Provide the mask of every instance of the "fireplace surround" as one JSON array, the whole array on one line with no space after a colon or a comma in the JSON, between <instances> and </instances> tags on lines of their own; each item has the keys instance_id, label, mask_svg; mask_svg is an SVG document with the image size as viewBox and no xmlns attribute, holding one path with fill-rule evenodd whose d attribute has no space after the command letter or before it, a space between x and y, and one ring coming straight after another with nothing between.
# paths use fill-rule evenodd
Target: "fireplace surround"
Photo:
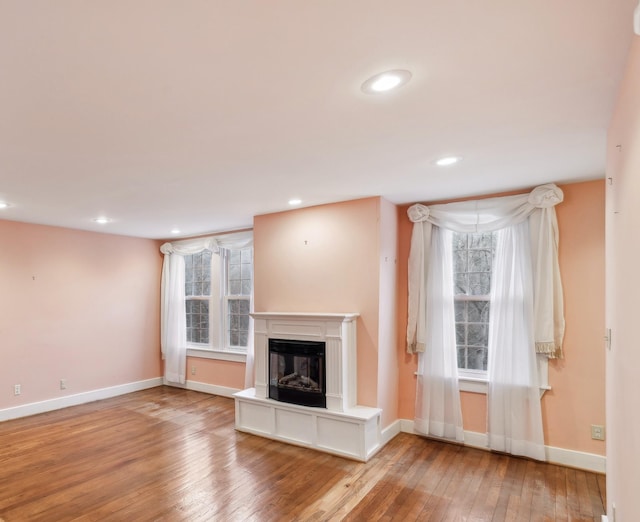
<instances>
[{"instance_id":1,"label":"fireplace surround","mask_svg":"<svg viewBox=\"0 0 640 522\"><path fill-rule=\"evenodd\" d=\"M319 450L363 461L368 460L381 446L380 409L357 405L356 401L357 379L357 360L356 329L358 314L268 313L252 313L254 320L254 353L255 387L234 394L237 430ZM271 383L269 345L275 341L307 343L317 348L319 343L324 344L325 372L325 406L295 404L270 397ZM282 369L283 377L294 379L295 368L291 365L288 370ZM317 380L307 374L308 379Z\"/></svg>"}]
</instances>

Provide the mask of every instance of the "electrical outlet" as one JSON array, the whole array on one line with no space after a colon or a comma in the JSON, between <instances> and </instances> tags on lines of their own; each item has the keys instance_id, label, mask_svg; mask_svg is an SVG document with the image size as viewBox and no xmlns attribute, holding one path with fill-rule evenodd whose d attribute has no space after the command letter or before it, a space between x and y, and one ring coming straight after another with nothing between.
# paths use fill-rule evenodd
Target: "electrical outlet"
<instances>
[{"instance_id":1,"label":"electrical outlet","mask_svg":"<svg viewBox=\"0 0 640 522\"><path fill-rule=\"evenodd\" d=\"M191 375L196 375L196 367L194 366L192 366L191 371Z\"/></svg>"},{"instance_id":2,"label":"electrical outlet","mask_svg":"<svg viewBox=\"0 0 640 522\"><path fill-rule=\"evenodd\" d=\"M21 393L21 385L19 384L15 384L14 387L14 396L19 396Z\"/></svg>"},{"instance_id":3,"label":"electrical outlet","mask_svg":"<svg viewBox=\"0 0 640 522\"><path fill-rule=\"evenodd\" d=\"M67 384L66 379L60 379L60 388L61 390L65 390L67 388Z\"/></svg>"},{"instance_id":4,"label":"electrical outlet","mask_svg":"<svg viewBox=\"0 0 640 522\"><path fill-rule=\"evenodd\" d=\"M605 427L602 425L591 425L591 438L595 440L605 440Z\"/></svg>"}]
</instances>

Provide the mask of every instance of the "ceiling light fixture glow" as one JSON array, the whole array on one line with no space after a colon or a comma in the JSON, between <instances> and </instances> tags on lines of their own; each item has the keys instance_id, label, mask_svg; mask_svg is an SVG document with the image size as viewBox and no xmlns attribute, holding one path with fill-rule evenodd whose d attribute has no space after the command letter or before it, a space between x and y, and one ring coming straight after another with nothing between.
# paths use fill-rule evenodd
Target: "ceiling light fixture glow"
<instances>
[{"instance_id":1,"label":"ceiling light fixture glow","mask_svg":"<svg viewBox=\"0 0 640 522\"><path fill-rule=\"evenodd\" d=\"M4 209L9 207L9 204L3 201L0 201L0 209Z\"/></svg>"},{"instance_id":2,"label":"ceiling light fixture glow","mask_svg":"<svg viewBox=\"0 0 640 522\"><path fill-rule=\"evenodd\" d=\"M439 166L449 166L455 164L459 162L461 158L457 157L449 156L451 157L444 157L439 159L434 163Z\"/></svg>"},{"instance_id":3,"label":"ceiling light fixture glow","mask_svg":"<svg viewBox=\"0 0 640 522\"><path fill-rule=\"evenodd\" d=\"M181 231L177 228L174 228L171 230L171 234L179 234L180 232Z\"/></svg>"},{"instance_id":4,"label":"ceiling light fixture glow","mask_svg":"<svg viewBox=\"0 0 640 522\"><path fill-rule=\"evenodd\" d=\"M111 222L112 220L109 218L102 216L103 217L98 217L93 219L93 221L99 224L106 224Z\"/></svg>"},{"instance_id":5,"label":"ceiling light fixture glow","mask_svg":"<svg viewBox=\"0 0 640 522\"><path fill-rule=\"evenodd\" d=\"M373 76L364 82L361 87L362 91L368 94L379 94L399 87L407 83L411 79L412 75L410 71L406 70L390 70Z\"/></svg>"},{"instance_id":6,"label":"ceiling light fixture glow","mask_svg":"<svg viewBox=\"0 0 640 522\"><path fill-rule=\"evenodd\" d=\"M302 202L302 200L298 198L293 198L288 201L288 203L289 205L294 206L300 205Z\"/></svg>"}]
</instances>

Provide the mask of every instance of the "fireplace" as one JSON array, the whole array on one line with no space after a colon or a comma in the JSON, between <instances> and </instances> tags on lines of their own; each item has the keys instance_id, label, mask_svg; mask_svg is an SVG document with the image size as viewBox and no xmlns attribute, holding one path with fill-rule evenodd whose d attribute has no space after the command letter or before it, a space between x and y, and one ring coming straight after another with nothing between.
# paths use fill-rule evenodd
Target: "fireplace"
<instances>
[{"instance_id":1,"label":"fireplace","mask_svg":"<svg viewBox=\"0 0 640 522\"><path fill-rule=\"evenodd\" d=\"M234 394L237 430L364 461L368 460L382 446L381 409L359 405L356 400L357 380L357 342L356 335L357 313L301 313L257 312L251 314L254 319L255 386Z\"/></svg>"},{"instance_id":2,"label":"fireplace","mask_svg":"<svg viewBox=\"0 0 640 522\"><path fill-rule=\"evenodd\" d=\"M325 342L270 338L268 342L269 354L269 398L284 402L314 407L326 407L325 382Z\"/></svg>"}]
</instances>

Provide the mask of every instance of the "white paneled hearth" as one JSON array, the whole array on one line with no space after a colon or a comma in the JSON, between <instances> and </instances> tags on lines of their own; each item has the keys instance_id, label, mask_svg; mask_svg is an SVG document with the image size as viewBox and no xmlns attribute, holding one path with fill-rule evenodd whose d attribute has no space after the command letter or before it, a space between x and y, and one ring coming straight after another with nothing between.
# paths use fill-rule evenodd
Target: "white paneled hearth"
<instances>
[{"instance_id":1,"label":"white paneled hearth","mask_svg":"<svg viewBox=\"0 0 640 522\"><path fill-rule=\"evenodd\" d=\"M380 409L356 405L357 381L356 327L358 314L288 313L254 313L254 347L255 387L235 393L235 426L237 430L363 461L367 461L381 446ZM269 355L269 346L283 345L294 341L314 347L322 346L323 350L317 360L324 358L322 369L308 377L303 377L305 384L319 381L318 388L324 387L326 407L308 406L272 399L275 380L270 362L278 360ZM291 373L279 381L286 381L296 374Z\"/></svg>"}]
</instances>

